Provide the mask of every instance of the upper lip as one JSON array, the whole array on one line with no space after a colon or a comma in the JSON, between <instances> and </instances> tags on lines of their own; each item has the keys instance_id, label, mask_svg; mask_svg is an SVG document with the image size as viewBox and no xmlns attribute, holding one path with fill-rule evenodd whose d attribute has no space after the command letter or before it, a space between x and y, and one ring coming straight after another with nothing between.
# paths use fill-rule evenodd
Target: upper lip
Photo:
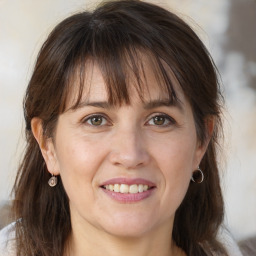
<instances>
[{"instance_id":1,"label":"upper lip","mask_svg":"<svg viewBox=\"0 0 256 256\"><path fill-rule=\"evenodd\" d=\"M147 185L150 187L155 187L156 185L156 184L148 180L141 178L130 178L120 177L118 178L114 178L107 180L100 185L101 186L103 186L111 184L124 184L131 185L135 184L140 185L138 184Z\"/></svg>"}]
</instances>

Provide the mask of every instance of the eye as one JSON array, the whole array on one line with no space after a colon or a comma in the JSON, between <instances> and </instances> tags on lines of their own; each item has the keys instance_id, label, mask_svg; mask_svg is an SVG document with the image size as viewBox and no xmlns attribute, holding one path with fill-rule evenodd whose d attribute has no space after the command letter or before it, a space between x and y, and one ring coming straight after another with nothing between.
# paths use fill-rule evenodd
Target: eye
<instances>
[{"instance_id":1,"label":"eye","mask_svg":"<svg viewBox=\"0 0 256 256\"><path fill-rule=\"evenodd\" d=\"M92 126L100 126L107 125L108 121L107 120L104 116L100 115L95 115L91 116L87 118L82 122Z\"/></svg>"},{"instance_id":2,"label":"eye","mask_svg":"<svg viewBox=\"0 0 256 256\"><path fill-rule=\"evenodd\" d=\"M147 124L157 126L166 126L171 125L176 123L174 119L167 115L163 114L158 114L160 115L156 115L151 118L147 123Z\"/></svg>"}]
</instances>

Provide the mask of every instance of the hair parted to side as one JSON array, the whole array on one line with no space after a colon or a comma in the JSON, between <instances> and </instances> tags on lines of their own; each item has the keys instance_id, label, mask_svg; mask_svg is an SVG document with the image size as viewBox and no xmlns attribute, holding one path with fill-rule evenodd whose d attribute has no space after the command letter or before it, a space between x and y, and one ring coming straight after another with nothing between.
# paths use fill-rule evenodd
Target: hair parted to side
<instances>
[{"instance_id":1,"label":"hair parted to side","mask_svg":"<svg viewBox=\"0 0 256 256\"><path fill-rule=\"evenodd\" d=\"M221 126L220 111L221 95L215 66L208 52L198 37L187 24L174 14L158 6L144 2L132 0L106 2L102 4L92 12L82 12L65 19L53 30L43 45L38 57L24 100L24 110L26 125L26 133L27 145L23 160L19 168L15 184L13 189L15 197L13 209L17 220L16 227L17 245L18 255L57 256L63 256L65 243L70 235L71 227L68 196L65 192L60 176L58 184L53 188L49 187L47 182L50 177L39 147L31 131L31 119L38 116L42 121L45 138L54 137L54 131L59 115L66 110L66 103L69 93L74 90L78 91L77 98L72 107L75 109L79 104L83 93L84 82L86 78L86 63L93 62L99 66L106 84L109 100L112 104L129 104L129 80L131 75L136 82L132 84L143 98L142 78L144 69L141 55L146 56L159 82L159 86L166 91L171 100L178 100L172 82L170 72L174 75L190 104L193 112L198 138L202 144L208 136L205 125L207 118L211 117L215 119L215 128L207 150L199 167L204 171L205 180L202 184L191 183L184 199L177 211L175 217L173 233L173 238L177 245L183 249L188 256L195 255L212 255L215 251L223 255L227 255L222 245L216 238L216 233L223 219L223 202L220 185L216 155L216 148Z\"/></svg>"}]
</instances>

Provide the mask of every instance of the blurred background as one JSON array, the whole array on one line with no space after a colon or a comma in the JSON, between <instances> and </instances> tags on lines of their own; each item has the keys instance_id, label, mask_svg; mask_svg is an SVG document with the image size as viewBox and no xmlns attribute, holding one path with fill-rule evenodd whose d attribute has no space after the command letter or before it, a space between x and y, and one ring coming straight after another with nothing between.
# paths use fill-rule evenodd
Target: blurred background
<instances>
[{"instance_id":1,"label":"blurred background","mask_svg":"<svg viewBox=\"0 0 256 256\"><path fill-rule=\"evenodd\" d=\"M256 235L256 0L164 0L160 1L152 0L150 2L155 3L172 10L185 20L190 23L204 42L211 53L219 69L222 79L224 94L226 98L225 125L225 142L221 158L223 182L223 189L226 206L226 223L236 240L241 240ZM46 0L42 1L26 0L0 0L0 149L0 206L11 199L10 194L18 163L23 150L24 142L23 130L24 126L22 110L22 99L33 68L36 56L43 41L54 26L64 18L79 11L86 9L91 9L100 2L91 0ZM3 209L0 214L5 214Z\"/></svg>"}]
</instances>

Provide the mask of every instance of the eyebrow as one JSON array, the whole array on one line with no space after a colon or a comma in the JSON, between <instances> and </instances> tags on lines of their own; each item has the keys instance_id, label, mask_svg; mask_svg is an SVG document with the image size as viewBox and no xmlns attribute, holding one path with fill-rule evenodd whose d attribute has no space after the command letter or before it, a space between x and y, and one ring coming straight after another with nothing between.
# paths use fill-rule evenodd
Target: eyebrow
<instances>
[{"instance_id":1,"label":"eyebrow","mask_svg":"<svg viewBox=\"0 0 256 256\"><path fill-rule=\"evenodd\" d=\"M175 100L166 99L164 100L152 100L148 102L145 102L144 107L146 109L152 109L154 108L166 106L167 107L176 107L182 111L183 112L184 110L182 105L183 105L181 101L179 99Z\"/></svg>"},{"instance_id":2,"label":"eyebrow","mask_svg":"<svg viewBox=\"0 0 256 256\"><path fill-rule=\"evenodd\" d=\"M159 100L152 100L144 102L143 103L143 108L147 110L165 106L166 107L176 107L182 111L183 113L184 111L184 109L182 105L183 105L181 101L177 99L178 100L173 100L167 99L161 100L161 99ZM116 107L115 104L110 104L109 102L105 101L97 101L93 102L85 101L80 103L79 103L77 107L75 108L79 109L81 108L90 106L100 108L106 109L110 109Z\"/></svg>"},{"instance_id":3,"label":"eyebrow","mask_svg":"<svg viewBox=\"0 0 256 256\"><path fill-rule=\"evenodd\" d=\"M110 102L104 101L97 101L93 102L85 101L86 102L81 102L78 106L78 108L81 108L89 106L101 108L108 109L113 108L114 105L109 103Z\"/></svg>"}]
</instances>

